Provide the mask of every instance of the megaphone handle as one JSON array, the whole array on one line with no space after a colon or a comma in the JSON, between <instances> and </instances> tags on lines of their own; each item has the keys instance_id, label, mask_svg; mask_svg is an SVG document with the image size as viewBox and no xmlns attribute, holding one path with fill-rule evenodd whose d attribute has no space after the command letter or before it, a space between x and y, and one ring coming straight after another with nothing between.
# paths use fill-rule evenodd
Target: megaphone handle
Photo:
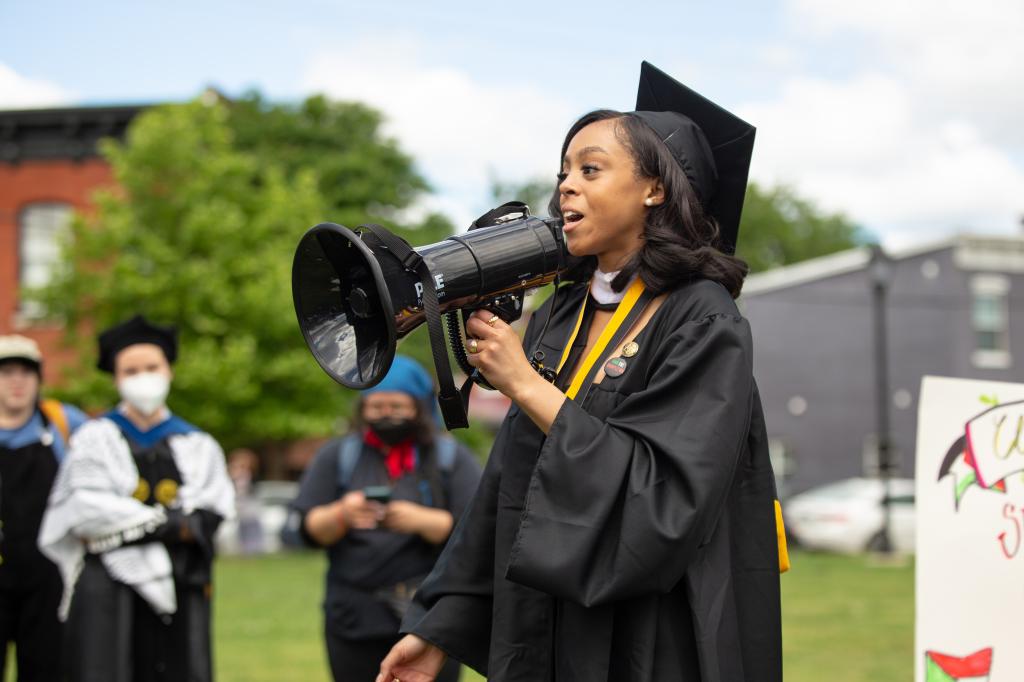
<instances>
[{"instance_id":1,"label":"megaphone handle","mask_svg":"<svg viewBox=\"0 0 1024 682\"><path fill-rule=\"evenodd\" d=\"M454 356L459 367L464 374L471 376L476 369L468 362L461 329L461 324L459 320L458 315L455 311L451 311L445 314L445 320L448 331L448 338Z\"/></svg>"},{"instance_id":2,"label":"megaphone handle","mask_svg":"<svg viewBox=\"0 0 1024 682\"><path fill-rule=\"evenodd\" d=\"M467 377L467 383L463 384L461 391L467 409L471 384L475 383L489 390L495 390L484 377L480 371L469 363L461 330L462 328L456 312L451 311L445 314L445 319L448 330L449 343L455 358L461 370Z\"/></svg>"}]
</instances>

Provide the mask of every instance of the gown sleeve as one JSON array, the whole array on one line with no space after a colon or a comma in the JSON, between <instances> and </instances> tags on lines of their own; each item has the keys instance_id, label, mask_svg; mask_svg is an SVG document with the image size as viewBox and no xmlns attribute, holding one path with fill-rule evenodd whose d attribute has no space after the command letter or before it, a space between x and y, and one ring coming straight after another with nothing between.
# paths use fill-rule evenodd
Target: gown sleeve
<instances>
[{"instance_id":1,"label":"gown sleeve","mask_svg":"<svg viewBox=\"0 0 1024 682\"><path fill-rule=\"evenodd\" d=\"M472 452L460 444L457 448L454 465L446 481L447 508L456 521L460 518L471 501L481 478L481 468Z\"/></svg>"},{"instance_id":2,"label":"gown sleeve","mask_svg":"<svg viewBox=\"0 0 1024 682\"><path fill-rule=\"evenodd\" d=\"M529 484L525 507L506 573L507 579L590 607L639 595L669 592L681 578L700 547L710 541L747 440L754 389L749 328L742 317L718 314L683 324L656 343L645 388L623 398L605 419L593 416L572 400L565 401L550 429Z\"/></svg>"},{"instance_id":3,"label":"gown sleeve","mask_svg":"<svg viewBox=\"0 0 1024 682\"><path fill-rule=\"evenodd\" d=\"M495 542L503 460L513 422L510 411L498 433L475 492L461 515L455 514L457 523L434 568L418 589L401 625L400 632L415 634L437 646L454 658L486 674L492 628L495 574ZM533 316L524 338L524 352L529 356L533 350L540 325L537 320L544 320L555 299L551 296Z\"/></svg>"},{"instance_id":4,"label":"gown sleeve","mask_svg":"<svg viewBox=\"0 0 1024 682\"><path fill-rule=\"evenodd\" d=\"M500 479L500 457L496 447L492 452L475 493L455 527L433 570L417 591L402 622L400 632L415 634L437 646L456 659L478 670L486 670L491 633L494 569L494 541L498 487Z\"/></svg>"}]
</instances>

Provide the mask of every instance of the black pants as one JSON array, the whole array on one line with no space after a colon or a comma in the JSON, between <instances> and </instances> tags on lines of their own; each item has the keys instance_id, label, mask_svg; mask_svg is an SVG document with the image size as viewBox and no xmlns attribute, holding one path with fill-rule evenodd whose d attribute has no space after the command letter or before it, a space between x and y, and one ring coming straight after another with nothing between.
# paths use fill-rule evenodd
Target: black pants
<instances>
[{"instance_id":1,"label":"black pants","mask_svg":"<svg viewBox=\"0 0 1024 682\"><path fill-rule=\"evenodd\" d=\"M380 663L400 637L363 640L353 640L343 639L328 632L325 635L330 665L334 682L374 682L379 671ZM435 682L458 682L460 670L460 666L457 661L450 659L445 663Z\"/></svg>"},{"instance_id":2,"label":"black pants","mask_svg":"<svg viewBox=\"0 0 1024 682\"><path fill-rule=\"evenodd\" d=\"M50 682L58 678L62 637L62 627L57 617L57 613L62 591L62 583L56 567L51 564L31 584L20 587L0 587L0 680L5 679L6 657L9 642L14 642L16 649L16 659L19 682Z\"/></svg>"}]
</instances>

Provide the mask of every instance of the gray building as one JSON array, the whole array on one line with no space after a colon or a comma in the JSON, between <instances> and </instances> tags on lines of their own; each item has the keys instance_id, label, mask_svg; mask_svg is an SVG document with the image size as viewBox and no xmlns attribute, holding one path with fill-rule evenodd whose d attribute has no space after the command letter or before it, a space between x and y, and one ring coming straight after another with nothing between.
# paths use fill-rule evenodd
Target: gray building
<instances>
[{"instance_id":1,"label":"gray building","mask_svg":"<svg viewBox=\"0 0 1024 682\"><path fill-rule=\"evenodd\" d=\"M876 280L884 282L889 374L888 397L892 450L898 476L913 477L919 388L923 375L935 375L1022 382L1024 373L1024 236L961 236L927 246L886 252L882 271L873 268L872 250L859 248L754 275L746 281L739 304L753 329L755 354L754 370L762 396L780 494L784 497L830 481L877 473L875 335L873 295Z\"/></svg>"}]
</instances>

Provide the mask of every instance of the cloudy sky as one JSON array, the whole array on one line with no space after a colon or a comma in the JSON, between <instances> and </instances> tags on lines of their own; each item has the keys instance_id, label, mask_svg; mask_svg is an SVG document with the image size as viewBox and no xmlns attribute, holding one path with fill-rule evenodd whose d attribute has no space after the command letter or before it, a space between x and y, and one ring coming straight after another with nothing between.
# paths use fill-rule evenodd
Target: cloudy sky
<instances>
[{"instance_id":1,"label":"cloudy sky","mask_svg":"<svg viewBox=\"0 0 1024 682\"><path fill-rule=\"evenodd\" d=\"M315 92L368 102L385 111L390 131L415 158L437 192L428 202L463 224L488 207L490 178L514 181L555 174L561 135L576 116L594 107L632 108L640 60L646 59L747 119L759 129L751 177L765 184L786 183L826 210L842 211L891 245L922 243L957 232L1002 233L1021 231L1024 202L1024 8L1022 0L858 0L779 0L775 2L715 3L688 1L558 3L524 0L514 3L446 2L289 0L154 3L0 0L0 109L104 103L141 103L187 99L212 84L231 96L255 87L273 99L294 100Z\"/></svg>"}]
</instances>

